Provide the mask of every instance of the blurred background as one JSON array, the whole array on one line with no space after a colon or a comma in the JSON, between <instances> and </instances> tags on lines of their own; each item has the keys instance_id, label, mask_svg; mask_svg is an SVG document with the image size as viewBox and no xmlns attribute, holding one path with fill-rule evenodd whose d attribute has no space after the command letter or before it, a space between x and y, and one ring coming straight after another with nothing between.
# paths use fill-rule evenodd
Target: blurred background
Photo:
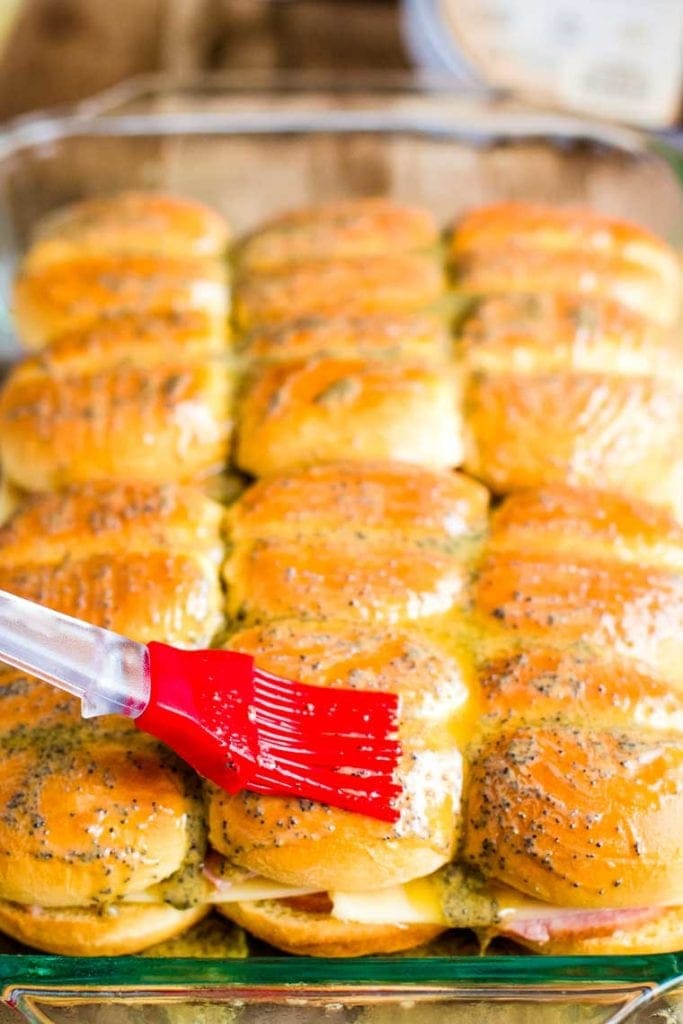
<instances>
[{"instance_id":1,"label":"blurred background","mask_svg":"<svg viewBox=\"0 0 683 1024\"><path fill-rule=\"evenodd\" d=\"M310 70L406 69L411 63L400 33L399 3L395 0L233 0L0 0L0 28L4 37L0 74L0 119L42 106L74 101L140 72L164 70L183 74L198 69L249 68L269 70L283 68Z\"/></svg>"},{"instance_id":2,"label":"blurred background","mask_svg":"<svg viewBox=\"0 0 683 1024\"><path fill-rule=\"evenodd\" d=\"M414 67L453 79L463 86L511 91L526 101L659 129L680 123L683 88L683 0L0 0L0 120L38 108L80 99L136 74L159 70L183 75L199 69L296 69L300 71L353 74L362 71L404 72Z\"/></svg>"}]
</instances>

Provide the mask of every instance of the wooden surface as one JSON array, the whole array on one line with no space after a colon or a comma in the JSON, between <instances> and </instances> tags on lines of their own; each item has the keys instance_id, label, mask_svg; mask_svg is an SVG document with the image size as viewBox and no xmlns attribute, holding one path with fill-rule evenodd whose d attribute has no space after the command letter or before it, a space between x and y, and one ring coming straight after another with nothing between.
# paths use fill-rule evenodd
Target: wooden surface
<instances>
[{"instance_id":1,"label":"wooden surface","mask_svg":"<svg viewBox=\"0 0 683 1024\"><path fill-rule=\"evenodd\" d=\"M395 0L215 0L24 0L0 59L0 120L39 107L79 100L136 73L154 70L189 71L199 68L298 68L309 70L400 69L410 65L400 37L398 10Z\"/></svg>"}]
</instances>

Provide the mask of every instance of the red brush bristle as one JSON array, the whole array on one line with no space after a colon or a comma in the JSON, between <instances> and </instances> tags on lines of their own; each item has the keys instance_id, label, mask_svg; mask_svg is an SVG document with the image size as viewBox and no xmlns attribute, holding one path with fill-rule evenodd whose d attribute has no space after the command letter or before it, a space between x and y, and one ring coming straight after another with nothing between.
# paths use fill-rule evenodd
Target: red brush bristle
<instances>
[{"instance_id":1,"label":"red brush bristle","mask_svg":"<svg viewBox=\"0 0 683 1024\"><path fill-rule=\"evenodd\" d=\"M150 705L136 721L139 727L165 741L209 779L231 792L246 788L264 794L303 797L391 822L399 818L397 802L402 790L394 775L402 751L396 735L398 719L398 698L391 694L318 687L286 680L254 667L252 657L231 651L179 651L164 644L149 644L151 691Z\"/></svg>"}]
</instances>

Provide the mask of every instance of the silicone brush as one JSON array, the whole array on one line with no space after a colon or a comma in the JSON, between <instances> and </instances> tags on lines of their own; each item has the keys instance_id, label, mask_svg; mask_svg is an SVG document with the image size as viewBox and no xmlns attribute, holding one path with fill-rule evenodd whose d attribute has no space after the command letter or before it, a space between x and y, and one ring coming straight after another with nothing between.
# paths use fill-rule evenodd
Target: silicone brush
<instances>
[{"instance_id":1,"label":"silicone brush","mask_svg":"<svg viewBox=\"0 0 683 1024\"><path fill-rule=\"evenodd\" d=\"M204 776L231 793L245 788L260 793L305 797L386 821L398 820L397 802L401 789L394 776L401 750L397 737L398 699L395 695L313 686L281 678L259 669L250 655L227 650L186 651L156 641L145 645L0 590L0 659L80 698L84 718L115 714L131 718L138 728L163 741Z\"/></svg>"}]
</instances>

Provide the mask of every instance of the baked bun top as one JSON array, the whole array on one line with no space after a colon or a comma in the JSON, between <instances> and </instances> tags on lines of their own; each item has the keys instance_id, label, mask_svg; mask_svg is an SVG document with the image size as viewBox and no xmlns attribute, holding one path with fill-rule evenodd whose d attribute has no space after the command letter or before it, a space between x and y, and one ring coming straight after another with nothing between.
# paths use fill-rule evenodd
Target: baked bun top
<instances>
[{"instance_id":1,"label":"baked bun top","mask_svg":"<svg viewBox=\"0 0 683 1024\"><path fill-rule=\"evenodd\" d=\"M224 317L203 309L168 309L155 311L143 311L127 310L96 320L90 325L65 332L57 337L41 350L36 365L53 375L66 376L104 370L127 361L139 366L155 365L167 361L193 361L224 353L227 343L227 325Z\"/></svg>"},{"instance_id":2,"label":"baked bun top","mask_svg":"<svg viewBox=\"0 0 683 1024\"><path fill-rule=\"evenodd\" d=\"M680 550L674 559L663 553L681 546L681 532L669 515L644 511L642 504L595 491L552 490L507 499L493 517L490 541L474 587L475 607L488 626L495 625L525 641L546 636L558 645L582 641L603 651L607 656L639 661L655 676L682 687L683 574L680 570ZM595 541L584 547L584 541L591 530ZM658 537L654 524L657 520L665 526ZM581 521L580 509L585 505L588 515ZM534 522L539 521L538 531L531 530Z\"/></svg>"},{"instance_id":3,"label":"baked bun top","mask_svg":"<svg viewBox=\"0 0 683 1024\"><path fill-rule=\"evenodd\" d=\"M451 351L452 339L446 318L435 312L423 311L401 315L386 313L361 316L345 315L341 311L336 315L327 316L311 315L255 329L241 338L239 345L241 352L249 359L271 361L300 360L323 354L343 358L380 359L392 360L399 358L417 362L442 363L448 359Z\"/></svg>"},{"instance_id":4,"label":"baked bun top","mask_svg":"<svg viewBox=\"0 0 683 1024\"><path fill-rule=\"evenodd\" d=\"M486 524L486 495L482 487L460 475L434 472L414 466L384 463L364 464L343 463L316 467L264 480L247 490L229 512L232 551L225 568L231 614L256 620L296 615L311 618L348 618L393 623L442 613L466 601L470 567Z\"/></svg>"},{"instance_id":5,"label":"baked bun top","mask_svg":"<svg viewBox=\"0 0 683 1024\"><path fill-rule=\"evenodd\" d=\"M401 818L395 826L307 800L242 793L233 796L215 789L209 806L210 835L213 845L238 865L282 882L324 890L331 888L365 890L395 884L433 871L452 857L458 830L462 778L461 759L454 738L459 717L467 715L470 698L468 667L423 638L390 630L374 631L366 626L340 622L308 623L289 619L242 632L230 638L229 647L254 654L260 668L315 685L397 693L401 700L399 735L404 750L398 773L405 790L400 800Z\"/></svg>"},{"instance_id":6,"label":"baked bun top","mask_svg":"<svg viewBox=\"0 0 683 1024\"><path fill-rule=\"evenodd\" d=\"M227 293L224 269L219 262L199 258L142 253L114 253L79 254L61 262L23 268L15 284L13 310L19 335L27 348L40 348L64 332L91 326L98 319L126 311L204 310L217 317L227 317Z\"/></svg>"},{"instance_id":7,"label":"baked bun top","mask_svg":"<svg viewBox=\"0 0 683 1024\"><path fill-rule=\"evenodd\" d=\"M484 487L461 473L436 472L423 467L391 462L361 463L342 462L310 466L297 472L267 477L248 488L227 514L232 540L270 536L298 536L304 533L336 534L341 530L356 533L358 529L396 536L456 538L484 533L487 525L488 493Z\"/></svg>"},{"instance_id":8,"label":"baked bun top","mask_svg":"<svg viewBox=\"0 0 683 1024\"><path fill-rule=\"evenodd\" d=\"M219 213L198 201L162 193L126 191L109 197L85 200L55 211L41 222L26 260L33 269L88 254L113 253L147 253L175 256L221 257L227 244L230 229Z\"/></svg>"},{"instance_id":9,"label":"baked bun top","mask_svg":"<svg viewBox=\"0 0 683 1024\"><path fill-rule=\"evenodd\" d=\"M679 905L683 888L683 843L680 826L683 809L683 746L680 733L643 734L642 730L607 728L593 721L574 721L512 726L486 741L471 765L465 814L466 832L463 856L486 875L554 905L564 907L639 907L654 904Z\"/></svg>"},{"instance_id":10,"label":"baked bun top","mask_svg":"<svg viewBox=\"0 0 683 1024\"><path fill-rule=\"evenodd\" d=\"M460 381L453 368L321 356L298 362L275 364L259 369L246 389L237 412L237 461L241 468L257 476L293 470L315 463L334 461L372 461L388 459L425 465L434 468L455 468L462 459L462 432L458 398Z\"/></svg>"},{"instance_id":11,"label":"baked bun top","mask_svg":"<svg viewBox=\"0 0 683 1024\"><path fill-rule=\"evenodd\" d=\"M464 321L460 334L460 349L472 372L492 373L547 374L559 371L574 373L608 373L632 376L656 375L683 380L683 355L675 332L611 299L570 293L514 293L493 294L479 300Z\"/></svg>"},{"instance_id":12,"label":"baked bun top","mask_svg":"<svg viewBox=\"0 0 683 1024\"><path fill-rule=\"evenodd\" d=\"M315 259L304 261L266 273L239 273L236 279L234 295L234 315L238 327L243 330L281 323L304 316L372 315L381 313L394 315L412 313L432 304L441 297L446 282L440 262L430 254L393 252L380 256L333 260Z\"/></svg>"},{"instance_id":13,"label":"baked bun top","mask_svg":"<svg viewBox=\"0 0 683 1024\"><path fill-rule=\"evenodd\" d=\"M37 497L19 509L0 532L0 588L144 642L155 639L189 646L207 644L222 622L222 597L218 580L217 549L222 515L212 502L190 489L168 487L159 491L135 485L74 488L64 496ZM28 540L34 527L44 531L34 549ZM189 534L196 519L198 529L192 547Z\"/></svg>"},{"instance_id":14,"label":"baked bun top","mask_svg":"<svg viewBox=\"0 0 683 1024\"><path fill-rule=\"evenodd\" d=\"M0 452L7 477L28 491L48 491L94 480L137 480L160 484L175 480L188 480L220 471L227 459L232 428L230 409L231 376L218 361L175 361L170 357L148 365L122 361L114 367L71 369L64 374L39 359L23 361L11 372L0 395Z\"/></svg>"},{"instance_id":15,"label":"baked bun top","mask_svg":"<svg viewBox=\"0 0 683 1024\"><path fill-rule=\"evenodd\" d=\"M81 721L79 703L56 690L10 669L0 673L0 701L3 711L0 739L0 890L5 900L46 907L107 903L142 890L179 870L189 855L201 855L203 829L201 796L191 772L159 744L140 734L125 720L103 719L95 723Z\"/></svg>"},{"instance_id":16,"label":"baked bun top","mask_svg":"<svg viewBox=\"0 0 683 1024\"><path fill-rule=\"evenodd\" d=\"M451 251L456 257L463 252L481 252L499 247L513 238L518 248L531 248L558 253L568 250L613 255L673 276L679 270L675 251L657 235L640 225L624 219L610 217L590 208L515 201L488 204L473 210L462 218L452 234Z\"/></svg>"},{"instance_id":17,"label":"baked bun top","mask_svg":"<svg viewBox=\"0 0 683 1024\"><path fill-rule=\"evenodd\" d=\"M424 249L437 245L439 234L435 218L427 209L397 204L386 198L374 197L346 201L299 209L276 216L250 235L237 247L236 256L241 268L249 272L273 270L292 263L316 259L339 260Z\"/></svg>"},{"instance_id":18,"label":"baked bun top","mask_svg":"<svg viewBox=\"0 0 683 1024\"><path fill-rule=\"evenodd\" d=\"M465 391L466 422L465 427L465 468L499 493L565 482L578 487L593 487L598 480L605 488L636 498L643 498L678 510L682 508L683 464L679 442L683 426L683 388L678 383L653 376L619 376L603 373L575 373L561 371L545 373L476 373L471 376Z\"/></svg>"}]
</instances>

